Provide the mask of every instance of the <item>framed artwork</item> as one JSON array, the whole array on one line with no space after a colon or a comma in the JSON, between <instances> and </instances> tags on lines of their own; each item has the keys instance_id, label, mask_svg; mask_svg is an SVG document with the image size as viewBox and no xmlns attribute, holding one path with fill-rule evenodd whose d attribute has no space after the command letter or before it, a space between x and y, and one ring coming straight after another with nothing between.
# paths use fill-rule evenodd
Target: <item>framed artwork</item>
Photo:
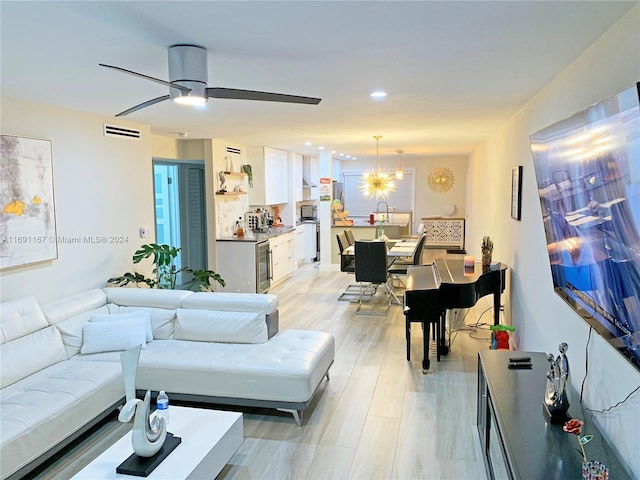
<instances>
[{"instance_id":1,"label":"framed artwork","mask_svg":"<svg viewBox=\"0 0 640 480\"><path fill-rule=\"evenodd\" d=\"M511 217L519 221L521 220L521 212L522 180L522 166L517 166L512 168L511 177Z\"/></svg>"},{"instance_id":2,"label":"framed artwork","mask_svg":"<svg viewBox=\"0 0 640 480\"><path fill-rule=\"evenodd\" d=\"M0 142L2 165L0 172L0 269L23 266L39 262L52 260L58 258L54 199L52 155L51 141L47 140L5 135L0 135Z\"/></svg>"}]
</instances>

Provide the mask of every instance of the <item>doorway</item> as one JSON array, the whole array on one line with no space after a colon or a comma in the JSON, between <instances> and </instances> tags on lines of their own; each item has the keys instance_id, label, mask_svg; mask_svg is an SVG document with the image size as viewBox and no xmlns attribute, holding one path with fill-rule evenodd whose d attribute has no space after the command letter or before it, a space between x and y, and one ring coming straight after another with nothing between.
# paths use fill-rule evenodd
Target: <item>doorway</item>
<instances>
[{"instance_id":1,"label":"doorway","mask_svg":"<svg viewBox=\"0 0 640 480\"><path fill-rule=\"evenodd\" d=\"M176 259L176 269L187 266L194 270L208 269L206 225L204 161L177 162L170 160L153 159L153 172L155 204L156 242L160 244L167 244L173 247L181 249ZM191 280L191 276L181 274L177 279L176 285L183 286Z\"/></svg>"}]
</instances>

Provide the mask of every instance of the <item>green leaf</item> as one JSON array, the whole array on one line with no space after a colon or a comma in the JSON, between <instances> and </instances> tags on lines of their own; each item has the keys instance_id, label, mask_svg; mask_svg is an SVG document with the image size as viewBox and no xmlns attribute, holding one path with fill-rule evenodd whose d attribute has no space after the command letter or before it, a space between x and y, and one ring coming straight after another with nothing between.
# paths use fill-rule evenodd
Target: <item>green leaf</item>
<instances>
[{"instance_id":1,"label":"green leaf","mask_svg":"<svg viewBox=\"0 0 640 480\"><path fill-rule=\"evenodd\" d=\"M591 441L593 437L593 435L586 435L580 438L580 442L583 446L584 445Z\"/></svg>"}]
</instances>

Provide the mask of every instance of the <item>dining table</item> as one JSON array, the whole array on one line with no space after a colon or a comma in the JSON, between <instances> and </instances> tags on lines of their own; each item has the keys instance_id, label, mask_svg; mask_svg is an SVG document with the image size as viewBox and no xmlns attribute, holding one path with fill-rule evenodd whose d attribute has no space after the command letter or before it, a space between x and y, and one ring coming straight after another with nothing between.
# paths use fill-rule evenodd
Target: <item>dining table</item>
<instances>
[{"instance_id":1,"label":"dining table","mask_svg":"<svg viewBox=\"0 0 640 480\"><path fill-rule=\"evenodd\" d=\"M384 240L387 246L387 257L413 257L419 242L414 240L388 239ZM344 249L341 255L348 255L353 256L355 253L355 245L351 245ZM374 239L373 241L384 241L382 240Z\"/></svg>"}]
</instances>

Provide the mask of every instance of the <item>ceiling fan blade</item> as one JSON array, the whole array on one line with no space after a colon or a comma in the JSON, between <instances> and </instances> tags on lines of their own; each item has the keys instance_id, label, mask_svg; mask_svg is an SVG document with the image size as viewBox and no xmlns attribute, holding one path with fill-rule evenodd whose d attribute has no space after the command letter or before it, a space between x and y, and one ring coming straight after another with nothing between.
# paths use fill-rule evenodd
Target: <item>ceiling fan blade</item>
<instances>
[{"instance_id":1,"label":"ceiling fan blade","mask_svg":"<svg viewBox=\"0 0 640 480\"><path fill-rule=\"evenodd\" d=\"M260 101L269 101L317 105L322 100L319 98L308 97L284 94L248 90L214 87L216 88L206 88L206 94L209 98L230 99L255 100Z\"/></svg>"},{"instance_id":2,"label":"ceiling fan blade","mask_svg":"<svg viewBox=\"0 0 640 480\"><path fill-rule=\"evenodd\" d=\"M110 65L102 64L98 64L101 66L112 69L141 78L163 85L178 89L182 91L187 93L191 91L190 88L179 85L153 77L119 67Z\"/></svg>"},{"instance_id":3,"label":"ceiling fan blade","mask_svg":"<svg viewBox=\"0 0 640 480\"><path fill-rule=\"evenodd\" d=\"M165 95L145 102L117 114L116 117L127 115L147 107L151 106L155 104L169 99L170 97L169 95Z\"/></svg>"}]
</instances>

